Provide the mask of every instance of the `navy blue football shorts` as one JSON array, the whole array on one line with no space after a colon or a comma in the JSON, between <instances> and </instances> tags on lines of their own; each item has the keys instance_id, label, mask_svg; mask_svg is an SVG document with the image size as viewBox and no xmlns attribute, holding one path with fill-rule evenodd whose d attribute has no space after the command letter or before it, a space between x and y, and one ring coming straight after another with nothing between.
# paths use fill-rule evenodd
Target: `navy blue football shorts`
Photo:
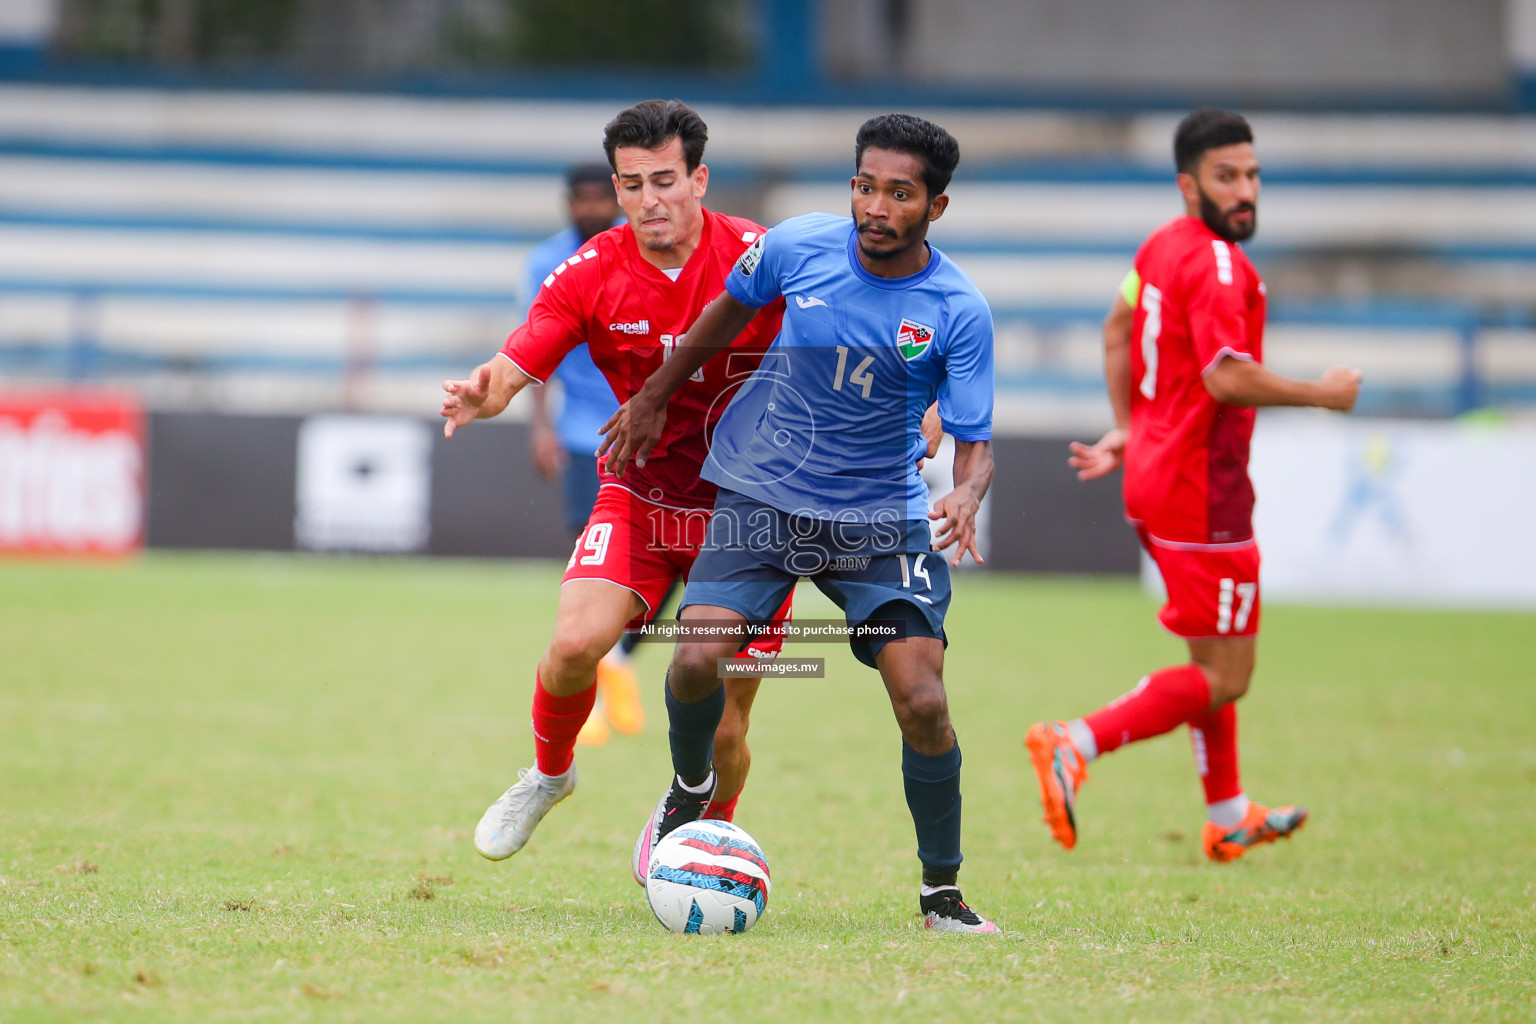
<instances>
[{"instance_id":1,"label":"navy blue football shorts","mask_svg":"<svg viewBox=\"0 0 1536 1024\"><path fill-rule=\"evenodd\" d=\"M952 593L947 560L932 551L928 522L891 518L870 524L849 512L839 521L790 514L723 487L718 494L705 543L691 569L680 609L699 604L731 609L759 627L770 622L799 578L808 578L840 607L851 630L850 647L859 661L873 668L878 651L893 638L887 629L874 629L874 623L902 623L901 635L932 637L948 643L942 626Z\"/></svg>"}]
</instances>

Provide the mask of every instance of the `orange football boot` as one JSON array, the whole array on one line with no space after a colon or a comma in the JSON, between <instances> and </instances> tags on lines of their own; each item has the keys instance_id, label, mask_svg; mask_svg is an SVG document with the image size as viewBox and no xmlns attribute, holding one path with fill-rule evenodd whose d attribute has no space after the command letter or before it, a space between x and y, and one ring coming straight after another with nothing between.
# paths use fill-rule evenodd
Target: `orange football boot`
<instances>
[{"instance_id":1,"label":"orange football boot","mask_svg":"<svg viewBox=\"0 0 1536 1024\"><path fill-rule=\"evenodd\" d=\"M597 680L607 721L615 730L624 735L634 735L643 729L645 717L640 695L638 677L630 661L611 652L598 663Z\"/></svg>"},{"instance_id":2,"label":"orange football boot","mask_svg":"<svg viewBox=\"0 0 1536 1024\"><path fill-rule=\"evenodd\" d=\"M1078 790L1088 777L1086 762L1071 739L1063 721L1037 723L1028 730L1024 741L1039 781L1045 821L1051 829L1053 836L1064 848L1072 849L1076 844L1075 801Z\"/></svg>"},{"instance_id":3,"label":"orange football boot","mask_svg":"<svg viewBox=\"0 0 1536 1024\"><path fill-rule=\"evenodd\" d=\"M577 735L576 742L583 745L600 746L609 742L611 735L610 728L604 714L603 702L599 700L594 706L586 721Z\"/></svg>"},{"instance_id":4,"label":"orange football boot","mask_svg":"<svg viewBox=\"0 0 1536 1024\"><path fill-rule=\"evenodd\" d=\"M1240 857L1251 847L1288 838L1306 823L1309 814L1305 807L1285 806L1273 809L1251 802L1243 820L1238 826L1228 829L1207 821L1203 827L1202 842L1205 853L1210 859L1220 862L1230 862Z\"/></svg>"}]
</instances>

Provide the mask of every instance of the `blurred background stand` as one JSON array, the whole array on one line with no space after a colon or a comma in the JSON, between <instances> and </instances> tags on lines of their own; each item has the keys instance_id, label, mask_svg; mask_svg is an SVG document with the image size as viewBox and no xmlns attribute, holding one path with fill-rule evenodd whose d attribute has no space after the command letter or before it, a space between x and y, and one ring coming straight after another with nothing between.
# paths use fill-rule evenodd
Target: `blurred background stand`
<instances>
[{"instance_id":1,"label":"blurred background stand","mask_svg":"<svg viewBox=\"0 0 1536 1024\"><path fill-rule=\"evenodd\" d=\"M1135 571L1111 485L1069 488L1054 454L1065 437L1094 437L1109 420L1102 388L1099 324L1141 238L1180 211L1169 154L1173 124L1195 105L1230 105L1251 117L1266 178L1258 234L1248 249L1270 289L1266 358L1278 371L1303 377L1342 361L1366 372L1358 415L1520 432L1536 421L1536 0L1302 0L1286 5L1234 0L1219 19L1178 0L660 0L626 4L608 0L11 0L0 6L0 373L7 393L55 392L88 385L135 399L147 413L149 542L219 544L203 527L182 536L156 527L158 480L176 471L155 438L176 436L183 467L235 457L189 451L173 417L198 417L202 437L235 438L202 418L234 417L265 444L294 445L304 417L333 412L433 420L441 381L481 362L517 323L517 274L530 247L559 228L563 168L590 157L612 113L644 96L677 96L699 107L709 124L710 205L770 223L811 209L846 213L853 130L871 113L914 108L952 129L964 154L950 209L931 235L983 288L996 317L1000 468L1031 487L994 497L992 549L1001 568ZM476 527L433 505L459 535L430 534L422 549L556 555L502 518ZM424 481L448 502L457 457L435 443ZM558 497L508 462L508 492L533 509ZM245 534L292 546L292 503ZM524 443L518 404L493 436L516 449ZM287 449L268 460L276 481L297 456Z\"/></svg>"}]
</instances>

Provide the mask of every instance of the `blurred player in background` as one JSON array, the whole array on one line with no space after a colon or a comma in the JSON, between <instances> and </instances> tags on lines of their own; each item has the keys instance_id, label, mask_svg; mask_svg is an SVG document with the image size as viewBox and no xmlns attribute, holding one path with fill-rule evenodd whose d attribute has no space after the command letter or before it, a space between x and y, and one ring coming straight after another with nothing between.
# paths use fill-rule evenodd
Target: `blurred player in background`
<instances>
[{"instance_id":1,"label":"blurred player in background","mask_svg":"<svg viewBox=\"0 0 1536 1024\"><path fill-rule=\"evenodd\" d=\"M1094 757L1188 724L1207 805L1202 845L1211 860L1232 861L1254 846L1287 837L1307 821L1304 807L1265 807L1247 798L1239 780L1236 703L1248 690L1260 617L1259 552L1252 529L1253 490L1246 470L1256 406L1310 406L1349 412L1355 403L1361 374L1347 367L1332 367L1315 383L1288 379L1267 371L1261 362L1266 288L1239 245L1256 230L1260 172L1248 123L1236 113L1205 108L1184 118L1174 135L1174 157L1186 214L1159 229L1144 243L1104 325L1106 378L1117 425L1092 446L1073 442L1070 462L1084 481L1105 476L1123 464L1125 512L1164 579L1168 597L1158 621L1188 644L1190 663L1155 671L1122 697L1081 719L1034 724L1025 741L1041 787L1046 821L1058 842L1070 850L1077 841L1076 797Z\"/></svg>"},{"instance_id":2,"label":"blurred player in background","mask_svg":"<svg viewBox=\"0 0 1536 1024\"><path fill-rule=\"evenodd\" d=\"M919 118L894 113L871 119L858 129L851 218L818 213L786 220L753 244L670 360L620 409L604 442L610 469L643 473L669 426L669 399L741 332L778 319L776 306L790 296L776 340L757 372L732 399L716 431L703 476L720 485L710 531L685 590L680 620L750 630L769 623L800 577L808 577L842 609L851 628L900 623L903 637L853 634L853 654L883 677L902 738L902 773L922 870L920 906L928 929L972 934L998 931L964 902L957 884L961 837L960 748L949 718L943 675L950 564L931 553L955 545L954 563L976 550L975 517L992 475L993 331L990 309L972 281L925 236L948 205L947 187L959 159L958 143L943 128ZM718 779L711 744L726 701L716 663L734 654L740 641L683 638L677 646L667 680L673 778L635 844L636 878L646 876L651 852L664 835L704 814ZM930 448L920 424L936 399L945 429L955 437L954 490L930 505L916 464ZM930 519L944 525L937 540L930 535Z\"/></svg>"},{"instance_id":3,"label":"blurred player in background","mask_svg":"<svg viewBox=\"0 0 1536 1024\"><path fill-rule=\"evenodd\" d=\"M584 530L597 497L599 483L593 441L618 404L611 387L595 365L584 343L570 351L552 374L561 384L562 402L558 418L550 417L548 388L533 388L533 423L531 454L536 469L545 480L561 480L566 524L573 539ZM538 293L544 279L591 238L623 221L612 180L612 170L604 163L591 163L572 166L566 173L566 205L570 226L540 243L527 257L523 293L529 303ZM627 632L598 665L599 700L578 737L578 742L595 745L608 741L610 725L624 735L638 733L645 723L636 676L628 657L639 635Z\"/></svg>"},{"instance_id":4,"label":"blurred player in background","mask_svg":"<svg viewBox=\"0 0 1536 1024\"><path fill-rule=\"evenodd\" d=\"M501 352L462 380L444 382L445 437L476 419L498 415L522 387L545 381L570 351L583 342L616 395L626 399L675 349L685 329L721 287L733 264L765 229L749 220L716 214L702 207L709 171L701 162L708 130L697 114L681 103L652 100L623 111L605 127L605 148L627 223L594 236L541 281L526 322L511 334ZM671 421L647 467L621 480L604 469L595 505L573 552L562 583L553 638L537 667L532 713L536 763L485 812L475 832L476 850L491 860L505 859L520 850L547 811L576 788L573 746L595 703L597 665L627 626L650 620L671 584L689 572L705 532L716 486L699 478L710 428L727 403L717 400L735 385L730 373L751 374L777 330L782 305L732 340L732 362L693 375L674 398ZM771 632L755 641L743 657L774 655L782 640Z\"/></svg>"}]
</instances>

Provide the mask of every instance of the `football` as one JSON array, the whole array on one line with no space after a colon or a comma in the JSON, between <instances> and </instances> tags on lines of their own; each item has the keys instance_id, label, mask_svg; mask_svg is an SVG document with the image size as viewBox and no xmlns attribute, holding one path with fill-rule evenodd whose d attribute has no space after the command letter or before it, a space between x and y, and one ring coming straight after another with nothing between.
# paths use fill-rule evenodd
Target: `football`
<instances>
[{"instance_id":1,"label":"football","mask_svg":"<svg viewBox=\"0 0 1536 1024\"><path fill-rule=\"evenodd\" d=\"M710 934L741 933L752 927L765 910L770 888L770 870L761 848L749 834L733 823L717 820L701 820L678 827L658 843L651 859L646 885L648 903L656 917L667 929L680 934Z\"/></svg>"}]
</instances>

